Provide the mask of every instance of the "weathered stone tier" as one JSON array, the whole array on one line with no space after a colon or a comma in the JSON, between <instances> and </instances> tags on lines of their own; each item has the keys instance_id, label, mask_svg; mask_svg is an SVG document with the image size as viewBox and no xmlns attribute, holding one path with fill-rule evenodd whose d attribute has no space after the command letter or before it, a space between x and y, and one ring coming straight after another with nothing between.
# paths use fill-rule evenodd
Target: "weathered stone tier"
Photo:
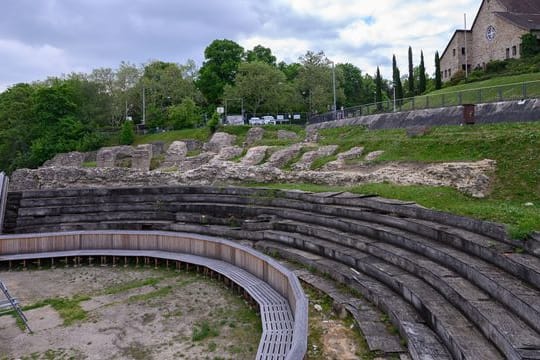
<instances>
[{"instance_id":1,"label":"weathered stone tier","mask_svg":"<svg viewBox=\"0 0 540 360\"><path fill-rule=\"evenodd\" d=\"M509 239L504 226L430 210L411 203L345 193L326 193L322 194L264 189L197 187L186 187L48 190L44 191L13 192L9 194L5 224L6 231L19 233L73 230L130 229L185 231L254 242L256 247L298 262L322 272L356 290L381 310L385 312L407 342L410 355L416 359L436 358L477 359L540 359L540 260L538 235L533 235L526 242Z\"/></svg>"}]
</instances>

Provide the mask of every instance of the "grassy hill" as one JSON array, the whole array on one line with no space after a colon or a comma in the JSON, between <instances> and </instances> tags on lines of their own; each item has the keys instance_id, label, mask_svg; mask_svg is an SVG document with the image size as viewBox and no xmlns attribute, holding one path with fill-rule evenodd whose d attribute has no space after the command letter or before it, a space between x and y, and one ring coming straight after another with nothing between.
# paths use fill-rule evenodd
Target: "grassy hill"
<instances>
[{"instance_id":1,"label":"grassy hill","mask_svg":"<svg viewBox=\"0 0 540 360\"><path fill-rule=\"evenodd\" d=\"M540 97L540 73L531 73L522 75L500 76L485 80L445 87L421 96L417 96L412 99L405 99L400 109L406 111L414 108L437 107L451 106L468 103L476 104L486 102L493 102L501 100L516 100L528 97Z\"/></svg>"},{"instance_id":2,"label":"grassy hill","mask_svg":"<svg viewBox=\"0 0 540 360\"><path fill-rule=\"evenodd\" d=\"M412 138L408 137L403 129L369 131L361 127L347 127L321 130L319 144L339 144L339 151L344 151L356 146L364 146L366 152L385 149L385 153L379 161L426 162L476 161L488 158L497 160L497 170L491 193L486 199L476 199L465 195L452 188L420 186L399 186L391 184L372 184L346 188L336 188L306 184L245 184L251 185L281 188L294 188L312 191L349 191L357 193L378 194L385 197L415 201L424 206L454 213L508 224L513 236L522 237L530 231L540 231L540 122L534 123L434 127L428 135ZM158 141L170 142L175 140L190 139L208 140L211 134L205 129L195 129L140 136L135 140L138 144L147 142ZM280 127L268 126L264 139L255 145L263 145L283 146L291 144L292 140L278 140L276 133ZM244 142L249 126L224 127L219 130L238 135L238 144ZM303 138L304 129L296 126L285 126L284 129L297 132ZM336 157L328 157L317 162L314 167L319 167Z\"/></svg>"}]
</instances>

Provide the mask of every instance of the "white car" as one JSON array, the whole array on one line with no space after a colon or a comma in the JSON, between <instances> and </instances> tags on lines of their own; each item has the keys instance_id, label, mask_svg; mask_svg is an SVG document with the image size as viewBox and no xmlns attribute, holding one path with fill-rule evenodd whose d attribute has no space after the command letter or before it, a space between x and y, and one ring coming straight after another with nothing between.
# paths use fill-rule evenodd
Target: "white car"
<instances>
[{"instance_id":1,"label":"white car","mask_svg":"<svg viewBox=\"0 0 540 360\"><path fill-rule=\"evenodd\" d=\"M264 120L258 117L253 117L249 119L249 124L252 125L265 125Z\"/></svg>"},{"instance_id":2,"label":"white car","mask_svg":"<svg viewBox=\"0 0 540 360\"><path fill-rule=\"evenodd\" d=\"M272 116L263 116L262 121L263 119L264 124L269 125L275 125L276 123L276 121L274 117Z\"/></svg>"}]
</instances>

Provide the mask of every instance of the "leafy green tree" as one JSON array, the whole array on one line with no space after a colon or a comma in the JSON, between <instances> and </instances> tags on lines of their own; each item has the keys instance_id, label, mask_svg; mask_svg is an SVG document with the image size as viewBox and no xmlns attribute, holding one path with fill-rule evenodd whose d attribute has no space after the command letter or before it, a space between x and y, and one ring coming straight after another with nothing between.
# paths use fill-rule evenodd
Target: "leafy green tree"
<instances>
[{"instance_id":1,"label":"leafy green tree","mask_svg":"<svg viewBox=\"0 0 540 360\"><path fill-rule=\"evenodd\" d=\"M441 66L440 61L440 57L438 51L436 51L435 56L435 89L438 90L442 88Z\"/></svg>"},{"instance_id":2,"label":"leafy green tree","mask_svg":"<svg viewBox=\"0 0 540 360\"><path fill-rule=\"evenodd\" d=\"M153 61L145 66L143 76L139 85L139 93L145 92L146 116L146 123L148 127L157 127L164 128L168 121L168 108L176 104L180 104L184 98L197 98L197 92L193 79L190 78L184 79L184 69L176 63ZM142 99L136 103L142 104Z\"/></svg>"},{"instance_id":3,"label":"leafy green tree","mask_svg":"<svg viewBox=\"0 0 540 360\"><path fill-rule=\"evenodd\" d=\"M526 58L528 57L532 57L540 53L540 43L539 39L533 34L531 33L527 33L521 36L521 53L522 57Z\"/></svg>"},{"instance_id":4,"label":"leafy green tree","mask_svg":"<svg viewBox=\"0 0 540 360\"><path fill-rule=\"evenodd\" d=\"M133 142L135 138L134 125L132 121L125 121L122 126L119 140L121 145L131 145Z\"/></svg>"},{"instance_id":5,"label":"leafy green tree","mask_svg":"<svg viewBox=\"0 0 540 360\"><path fill-rule=\"evenodd\" d=\"M276 111L282 95L282 91L286 86L286 76L277 68L267 63L255 61L257 62L245 63L240 64L235 81L235 85L226 87L225 92L225 98L243 99L245 109L252 114L257 114L262 109L269 111Z\"/></svg>"},{"instance_id":6,"label":"leafy green tree","mask_svg":"<svg viewBox=\"0 0 540 360\"><path fill-rule=\"evenodd\" d=\"M283 61L278 64L278 68L284 73L287 79L287 81L291 82L295 80L298 76L300 70L302 66L300 63L295 63L287 64Z\"/></svg>"},{"instance_id":7,"label":"leafy green tree","mask_svg":"<svg viewBox=\"0 0 540 360\"><path fill-rule=\"evenodd\" d=\"M192 128L199 122L200 118L200 110L196 104L193 100L189 98L185 98L180 104L169 107L168 112L169 124L173 129L177 129Z\"/></svg>"},{"instance_id":8,"label":"leafy green tree","mask_svg":"<svg viewBox=\"0 0 540 360\"><path fill-rule=\"evenodd\" d=\"M335 69L341 74L343 81L342 85L345 97L344 104L345 107L350 107L361 104L362 100L363 84L363 78L361 70L352 64L348 63L344 64L338 64Z\"/></svg>"},{"instance_id":9,"label":"leafy green tree","mask_svg":"<svg viewBox=\"0 0 540 360\"><path fill-rule=\"evenodd\" d=\"M264 47L260 45L256 45L252 50L248 50L246 54L246 62L262 62L276 67L276 57L272 53L271 49Z\"/></svg>"},{"instance_id":10,"label":"leafy green tree","mask_svg":"<svg viewBox=\"0 0 540 360\"><path fill-rule=\"evenodd\" d=\"M426 90L427 82L425 66L424 59L423 51L421 51L421 59L419 67L419 77L418 90L418 94L423 94Z\"/></svg>"},{"instance_id":11,"label":"leafy green tree","mask_svg":"<svg viewBox=\"0 0 540 360\"><path fill-rule=\"evenodd\" d=\"M380 110L382 109L382 103L381 103L383 99L382 96L382 78L381 76L379 67L377 67L377 69L375 79L375 83L376 87L375 92L375 100L377 104L377 109Z\"/></svg>"},{"instance_id":12,"label":"leafy green tree","mask_svg":"<svg viewBox=\"0 0 540 360\"><path fill-rule=\"evenodd\" d=\"M322 51L316 53L312 51L308 51L304 56L300 57L300 61L302 66L296 79L295 83L298 93L303 95L308 102L306 103L313 113L321 113L331 111L333 102L333 84L331 63ZM340 84L341 76L338 70L336 74L336 90L337 104L343 104L345 97L343 89Z\"/></svg>"},{"instance_id":13,"label":"leafy green tree","mask_svg":"<svg viewBox=\"0 0 540 360\"><path fill-rule=\"evenodd\" d=\"M244 49L236 43L230 40L214 40L205 50L205 60L199 72L199 77L196 85L210 104L217 105L222 98L225 85L233 85L239 65L244 60Z\"/></svg>"},{"instance_id":14,"label":"leafy green tree","mask_svg":"<svg viewBox=\"0 0 540 360\"><path fill-rule=\"evenodd\" d=\"M409 69L408 76L408 96L412 96L411 97L415 95L415 86L413 58L412 48L413 47L409 46L408 55L408 71Z\"/></svg>"}]
</instances>

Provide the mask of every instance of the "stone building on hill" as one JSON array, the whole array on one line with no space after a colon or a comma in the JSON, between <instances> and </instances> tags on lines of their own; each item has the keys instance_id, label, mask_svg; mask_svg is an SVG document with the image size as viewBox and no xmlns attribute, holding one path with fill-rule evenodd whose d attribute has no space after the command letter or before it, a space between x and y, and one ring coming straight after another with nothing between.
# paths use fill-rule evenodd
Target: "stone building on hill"
<instances>
[{"instance_id":1,"label":"stone building on hill","mask_svg":"<svg viewBox=\"0 0 540 360\"><path fill-rule=\"evenodd\" d=\"M448 81L460 70L465 71L466 67L469 71L478 68L484 68L488 62L495 60L502 60L512 58L519 58L521 53L521 36L530 32L540 37L540 0L483 0L470 30L456 30L450 41L441 56L441 76L443 81Z\"/></svg>"}]
</instances>

